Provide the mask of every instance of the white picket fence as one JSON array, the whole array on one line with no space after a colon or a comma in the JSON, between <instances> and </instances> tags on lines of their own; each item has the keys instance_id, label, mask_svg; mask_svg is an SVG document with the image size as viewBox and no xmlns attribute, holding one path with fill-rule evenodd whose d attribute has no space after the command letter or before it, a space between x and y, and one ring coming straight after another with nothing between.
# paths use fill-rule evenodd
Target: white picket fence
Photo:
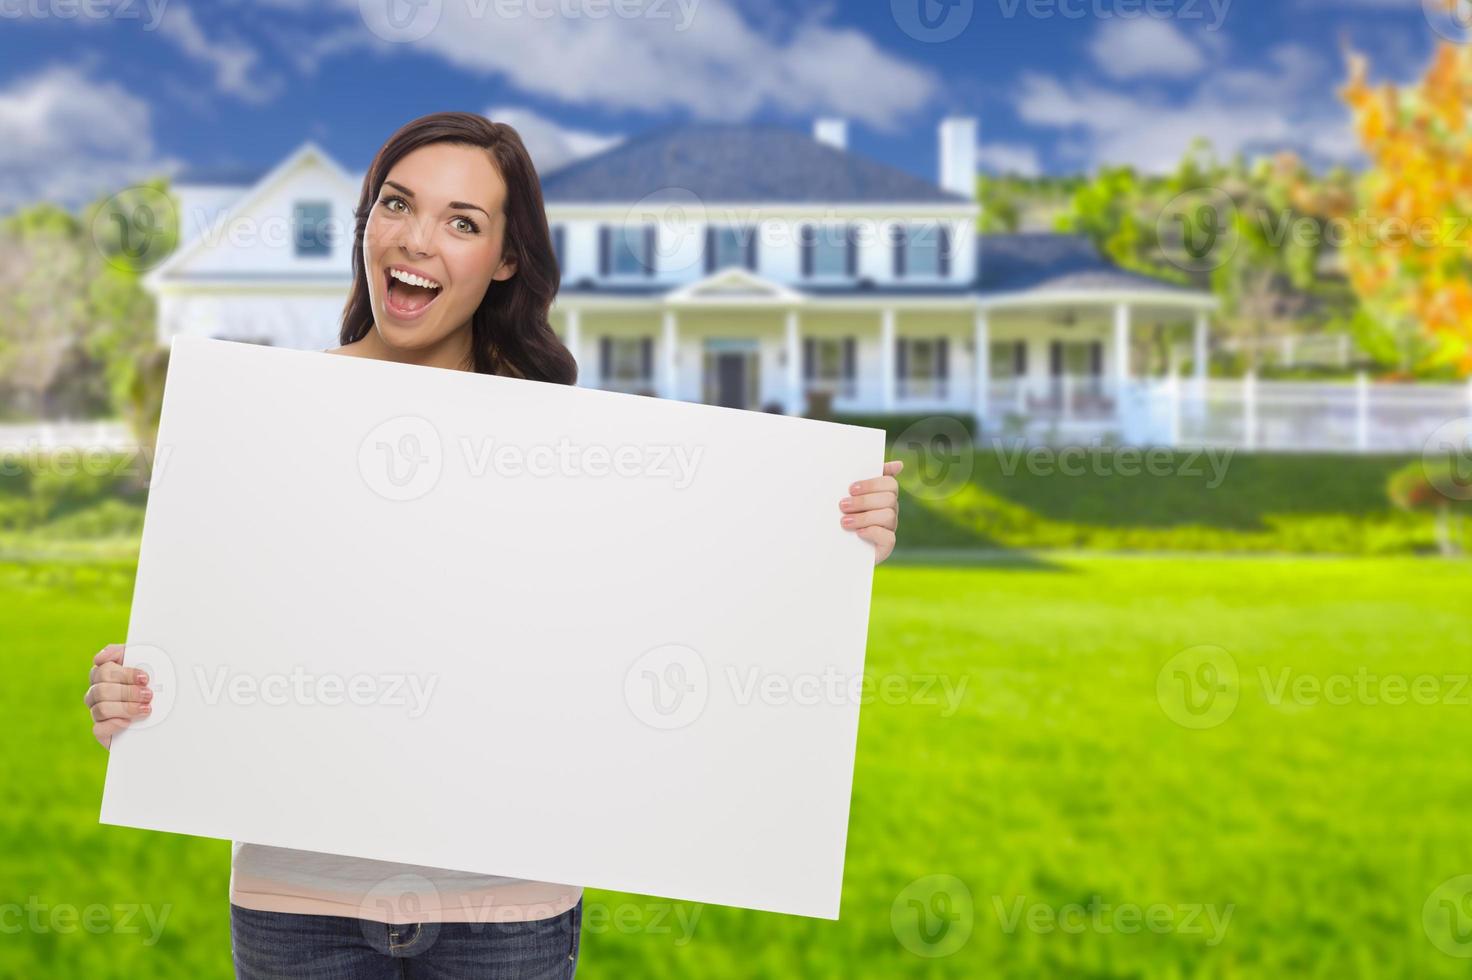
<instances>
[{"instance_id":1,"label":"white picket fence","mask_svg":"<svg viewBox=\"0 0 1472 980\"><path fill-rule=\"evenodd\" d=\"M1135 385L1130 397L1124 399L1120 421L1122 440L1134 444L1188 447L1229 447L1248 451L1398 453L1421 452L1439 428L1459 420L1472 419L1472 384L1376 383L1361 375L1351 382L1261 381L1251 374L1240 380L1207 380L1172 378Z\"/></svg>"},{"instance_id":2,"label":"white picket fence","mask_svg":"<svg viewBox=\"0 0 1472 980\"><path fill-rule=\"evenodd\" d=\"M73 422L64 421L9 424L0 424L0 452L11 454L44 453L60 450L87 451L130 451L137 448L137 440L128 425L117 421L97 421Z\"/></svg>"}]
</instances>

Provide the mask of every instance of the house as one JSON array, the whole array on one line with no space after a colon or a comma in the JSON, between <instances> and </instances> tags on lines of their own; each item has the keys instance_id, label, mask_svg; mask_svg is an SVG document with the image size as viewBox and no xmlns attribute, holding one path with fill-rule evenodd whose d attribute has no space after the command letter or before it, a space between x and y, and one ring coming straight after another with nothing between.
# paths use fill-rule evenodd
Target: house
<instances>
[{"instance_id":1,"label":"house","mask_svg":"<svg viewBox=\"0 0 1472 980\"><path fill-rule=\"evenodd\" d=\"M1122 431L1132 389L1147 384L1136 339L1143 326L1193 337L1196 371L1203 372L1213 297L1115 267L1084 238L1054 234L978 235L974 119L949 117L939 125L940 170L935 183L850 152L843 120L819 119L812 133L765 125L681 125L648 133L542 176L546 209L563 276L552 322L580 363L579 384L737 407L797 413L819 407L840 414L948 414L974 416L986 427L1046 425L1081 438ZM349 281L352 216L361 181L308 142L264 176L194 175L178 181L183 245L145 280L158 300L160 338L186 333L315 349L333 345Z\"/></svg>"}]
</instances>

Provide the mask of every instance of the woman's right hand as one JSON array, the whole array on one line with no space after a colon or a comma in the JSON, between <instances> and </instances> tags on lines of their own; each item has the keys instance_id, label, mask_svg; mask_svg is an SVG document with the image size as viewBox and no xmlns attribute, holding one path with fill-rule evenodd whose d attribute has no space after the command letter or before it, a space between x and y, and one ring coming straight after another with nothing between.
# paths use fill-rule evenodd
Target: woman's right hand
<instances>
[{"instance_id":1,"label":"woman's right hand","mask_svg":"<svg viewBox=\"0 0 1472 980\"><path fill-rule=\"evenodd\" d=\"M154 692L148 686L149 677L140 670L122 665L125 648L124 644L112 644L105 647L94 657L89 679L90 685L84 697L84 704L89 708L93 722L93 734L104 748L109 748L113 735L125 729L135 718L148 716Z\"/></svg>"}]
</instances>

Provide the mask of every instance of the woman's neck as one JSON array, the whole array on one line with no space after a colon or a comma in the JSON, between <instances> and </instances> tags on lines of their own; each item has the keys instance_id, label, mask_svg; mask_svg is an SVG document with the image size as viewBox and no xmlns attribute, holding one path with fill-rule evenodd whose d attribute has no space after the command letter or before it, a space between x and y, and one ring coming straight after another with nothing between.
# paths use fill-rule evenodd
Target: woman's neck
<instances>
[{"instance_id":1,"label":"woman's neck","mask_svg":"<svg viewBox=\"0 0 1472 980\"><path fill-rule=\"evenodd\" d=\"M413 348L394 348L385 343L375 327L371 329L358 341L342 349L344 353L390 361L459 370L473 370L473 359L470 343L471 332L468 327L452 331L436 344Z\"/></svg>"}]
</instances>

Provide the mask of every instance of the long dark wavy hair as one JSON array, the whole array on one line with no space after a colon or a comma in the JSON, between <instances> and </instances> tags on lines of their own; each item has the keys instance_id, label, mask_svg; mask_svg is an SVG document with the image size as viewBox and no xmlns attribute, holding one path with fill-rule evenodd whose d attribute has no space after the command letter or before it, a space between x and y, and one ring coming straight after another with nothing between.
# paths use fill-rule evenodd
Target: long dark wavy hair
<instances>
[{"instance_id":1,"label":"long dark wavy hair","mask_svg":"<svg viewBox=\"0 0 1472 980\"><path fill-rule=\"evenodd\" d=\"M355 217L352 288L342 314L339 341L343 346L363 338L374 326L363 253L366 224L388 173L401 158L424 145L445 142L482 148L490 154L506 186L504 251L516 259L516 271L508 280L492 281L471 319L473 370L478 373L497 374L572 385L577 379L577 363L550 326L547 315L560 283L560 273L547 222L539 177L516 129L472 113L442 112L423 116L404 125L380 148L364 178Z\"/></svg>"}]
</instances>

